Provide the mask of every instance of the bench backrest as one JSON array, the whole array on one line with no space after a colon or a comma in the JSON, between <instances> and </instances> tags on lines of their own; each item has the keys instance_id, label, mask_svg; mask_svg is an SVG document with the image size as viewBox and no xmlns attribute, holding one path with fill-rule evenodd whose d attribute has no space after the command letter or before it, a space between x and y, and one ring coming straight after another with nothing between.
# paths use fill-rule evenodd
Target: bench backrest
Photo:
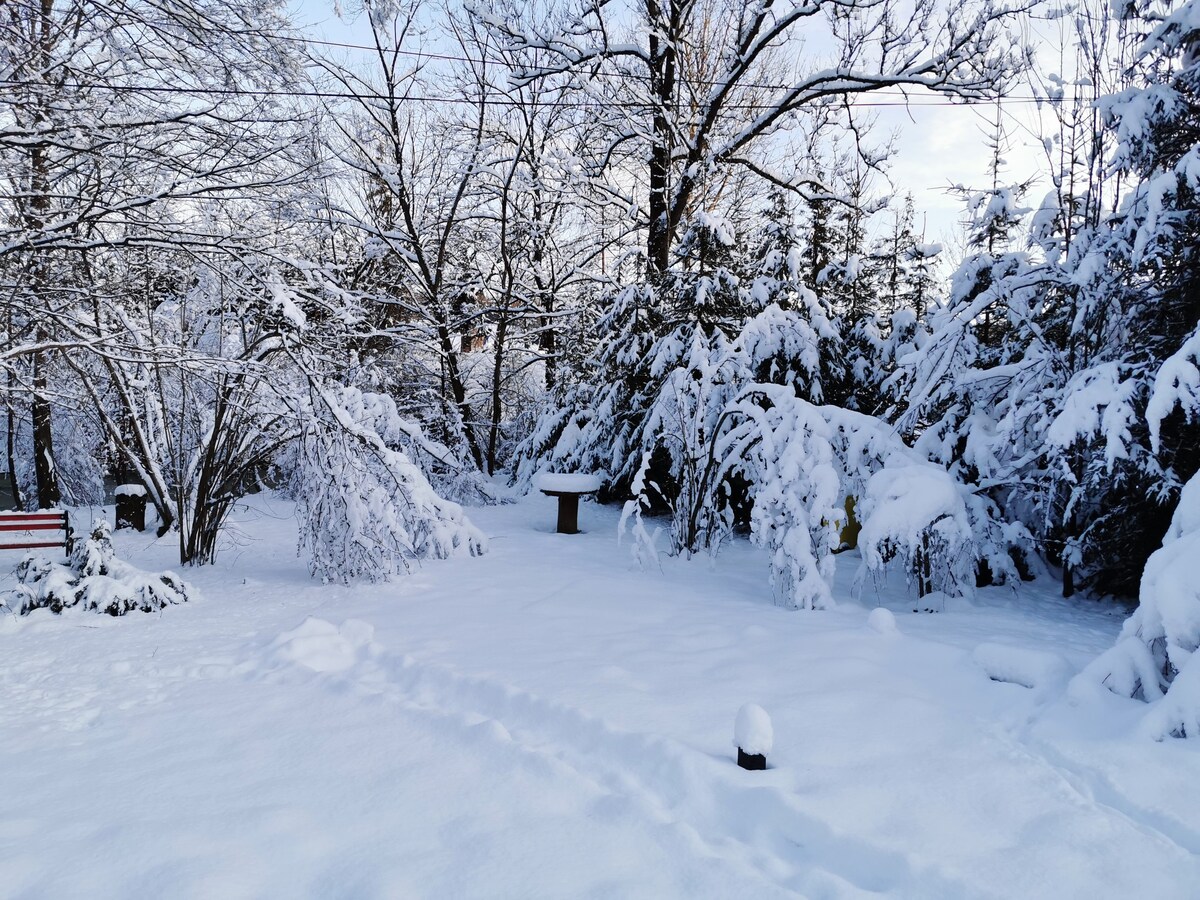
<instances>
[{"instance_id":1,"label":"bench backrest","mask_svg":"<svg viewBox=\"0 0 1200 900\"><path fill-rule=\"evenodd\" d=\"M71 540L71 531L68 514L64 511L43 511L35 513L9 512L0 513L0 550L58 547L68 548Z\"/></svg>"}]
</instances>

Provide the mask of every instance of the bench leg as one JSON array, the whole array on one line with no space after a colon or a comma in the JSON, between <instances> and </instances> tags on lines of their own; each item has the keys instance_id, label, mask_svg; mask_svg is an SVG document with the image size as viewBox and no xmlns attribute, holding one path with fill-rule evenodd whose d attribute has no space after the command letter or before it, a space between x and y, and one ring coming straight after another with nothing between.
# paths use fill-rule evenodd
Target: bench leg
<instances>
[{"instance_id":1,"label":"bench leg","mask_svg":"<svg viewBox=\"0 0 1200 900\"><path fill-rule=\"evenodd\" d=\"M558 499L558 509L557 532L564 534L575 534L579 532L578 525L578 518L579 496L574 494L572 495L560 495Z\"/></svg>"}]
</instances>

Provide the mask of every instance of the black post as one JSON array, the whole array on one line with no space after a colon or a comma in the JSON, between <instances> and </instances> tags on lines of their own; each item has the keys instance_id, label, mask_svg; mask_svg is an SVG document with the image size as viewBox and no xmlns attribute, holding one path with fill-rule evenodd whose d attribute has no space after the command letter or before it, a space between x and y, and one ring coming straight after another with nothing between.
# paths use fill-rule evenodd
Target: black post
<instances>
[{"instance_id":1,"label":"black post","mask_svg":"<svg viewBox=\"0 0 1200 900\"><path fill-rule=\"evenodd\" d=\"M557 532L564 534L575 534L579 532L578 521L579 495L572 493L558 493L558 509Z\"/></svg>"},{"instance_id":2,"label":"black post","mask_svg":"<svg viewBox=\"0 0 1200 900\"><path fill-rule=\"evenodd\" d=\"M766 770L766 759L765 754L746 754L739 746L738 751L738 765L744 769L751 770Z\"/></svg>"}]
</instances>

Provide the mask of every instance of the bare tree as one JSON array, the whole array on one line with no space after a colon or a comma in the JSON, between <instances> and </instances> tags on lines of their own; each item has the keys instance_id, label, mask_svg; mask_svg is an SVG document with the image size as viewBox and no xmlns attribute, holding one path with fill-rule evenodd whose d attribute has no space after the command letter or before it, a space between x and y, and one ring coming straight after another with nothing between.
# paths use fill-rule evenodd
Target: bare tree
<instances>
[{"instance_id":1,"label":"bare tree","mask_svg":"<svg viewBox=\"0 0 1200 900\"><path fill-rule=\"evenodd\" d=\"M64 350L77 346L99 353L109 338L89 333L86 320L87 256L138 246L198 248L229 237L207 233L199 204L219 197L242 197L295 175L281 161L290 146L291 116L269 94L297 80L291 52L273 38L286 27L276 8L258 3L191 0L167 5L141 0L119 2L12 0L0 7L0 176L7 184L0 201L0 268L11 338L20 337L21 352L8 354L6 405L29 403L37 506L55 506L63 496L54 444L54 399L63 394Z\"/></svg>"},{"instance_id":2,"label":"bare tree","mask_svg":"<svg viewBox=\"0 0 1200 900\"><path fill-rule=\"evenodd\" d=\"M484 462L464 359L471 331L481 314L475 302L481 274L471 246L480 180L485 154L487 108L492 99L484 61L468 67L456 82L458 94L420 102L432 93L420 54L420 2L363 6L371 37L370 66L364 71L321 58L320 63L339 94L330 118L340 137L339 161L354 175L350 190L335 207L340 223L358 232L367 251L350 285L374 298L381 306L376 331L388 347L403 347L408 365L424 368L423 382L439 384L440 421L451 444L462 446L477 468Z\"/></svg>"},{"instance_id":3,"label":"bare tree","mask_svg":"<svg viewBox=\"0 0 1200 900\"><path fill-rule=\"evenodd\" d=\"M524 28L512 18L495 12L488 19L514 46L540 49L556 57L552 63L525 70L523 80L531 82L568 71L587 81L613 128L604 157L611 162L646 159L644 171L638 173L645 199L646 254L651 275L665 273L683 222L714 184L714 175L733 165L790 189L819 193L823 185L804 159L785 167L772 162L765 148L823 122L831 106L849 107L855 97L886 88L903 92L926 90L962 99L986 97L999 89L1026 53L1003 37L1003 26L1020 10L985 0L948 10L934 0L903 4L890 0L847 0L825 3L725 0L638 0L627 6L600 0L588 0L568 27L549 37Z\"/></svg>"}]
</instances>

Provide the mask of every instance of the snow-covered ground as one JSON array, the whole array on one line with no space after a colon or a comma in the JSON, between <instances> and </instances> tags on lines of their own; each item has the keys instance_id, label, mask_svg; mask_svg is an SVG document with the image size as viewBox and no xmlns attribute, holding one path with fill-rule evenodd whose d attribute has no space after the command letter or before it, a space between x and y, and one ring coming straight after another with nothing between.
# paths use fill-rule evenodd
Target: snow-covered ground
<instances>
[{"instance_id":1,"label":"snow-covered ground","mask_svg":"<svg viewBox=\"0 0 1200 900\"><path fill-rule=\"evenodd\" d=\"M158 615L0 615L0 897L763 898L778 896L948 898L1195 898L1200 880L1200 754L1194 741L1143 742L1125 737L1139 704L1114 697L1107 709L1072 707L1062 698L1066 679L1115 639L1122 611L1087 601L1063 602L1049 585L983 591L976 604L916 615L900 589L886 586L852 599L853 553L841 556L836 610L794 613L772 606L761 553L735 544L717 562L664 560L661 571L638 572L615 541L617 510L584 505L579 536L554 535L554 501L538 494L514 505L471 512L492 546L484 558L432 563L389 585L345 587L315 584L295 554L295 524L289 504L261 499L241 511L217 566L184 572L204 596ZM766 709L775 733L767 772L738 770L732 740L736 712L749 701ZM118 552L143 568L172 568L174 546L149 536L119 534Z\"/></svg>"}]
</instances>

